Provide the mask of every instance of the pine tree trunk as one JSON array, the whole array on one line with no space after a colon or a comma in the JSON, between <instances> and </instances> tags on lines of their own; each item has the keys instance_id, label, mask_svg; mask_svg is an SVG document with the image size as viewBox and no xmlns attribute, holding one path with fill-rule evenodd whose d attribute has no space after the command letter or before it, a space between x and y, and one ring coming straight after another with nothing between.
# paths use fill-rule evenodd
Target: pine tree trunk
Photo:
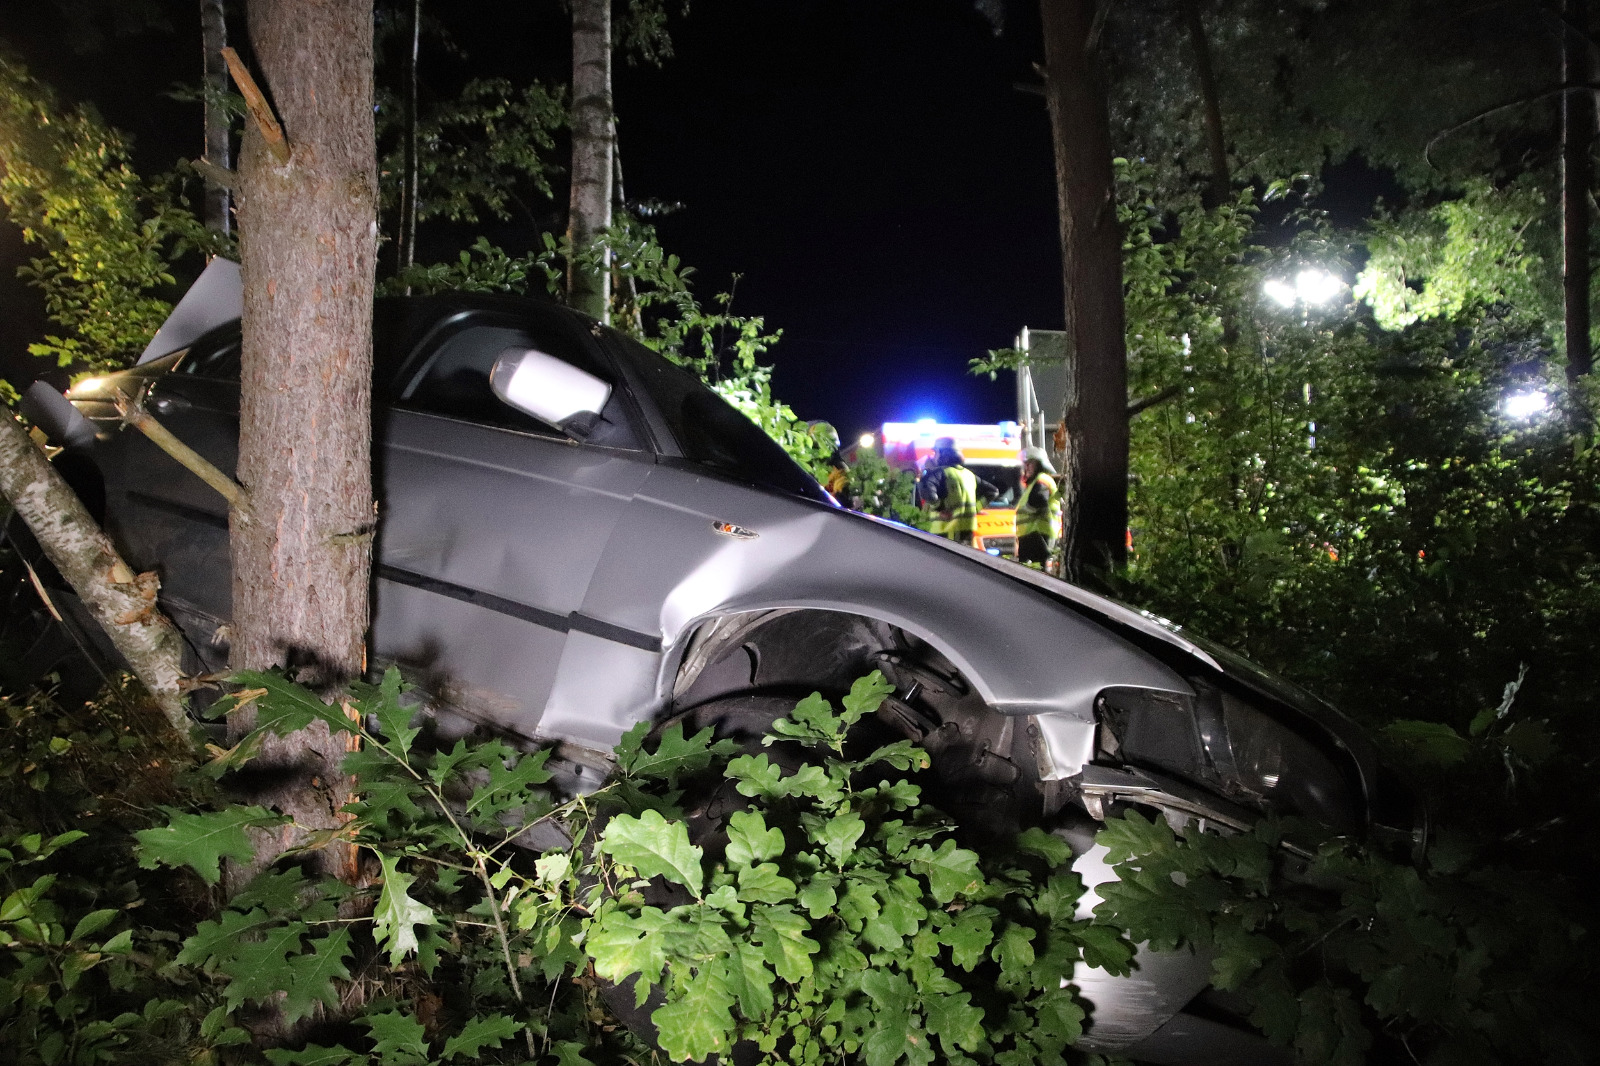
<instances>
[{"instance_id":1,"label":"pine tree trunk","mask_svg":"<svg viewBox=\"0 0 1600 1066\"><path fill-rule=\"evenodd\" d=\"M1054 143L1063 267L1066 327L1075 358L1071 363L1070 403L1066 415L1064 550L1068 575L1078 577L1090 568L1120 567L1125 560L1128 462L1127 379L1120 232L1116 214L1107 99L1091 36L1095 7L1093 0L1040 0L1044 35L1046 93Z\"/></svg>"},{"instance_id":2,"label":"pine tree trunk","mask_svg":"<svg viewBox=\"0 0 1600 1066\"><path fill-rule=\"evenodd\" d=\"M1596 122L1595 93L1582 90L1564 92L1562 111L1563 141L1562 174L1565 331L1568 379L1572 382L1591 371L1590 311L1589 200L1592 182L1592 154ZM1593 74L1587 30L1589 25L1586 0L1565 0L1564 12L1568 25L1563 35L1563 81L1568 84L1588 84Z\"/></svg>"},{"instance_id":3,"label":"pine tree trunk","mask_svg":"<svg viewBox=\"0 0 1600 1066\"><path fill-rule=\"evenodd\" d=\"M190 728L180 693L181 636L155 606L157 586L154 574L134 575L72 490L9 411L0 409L0 490L27 525L47 555L160 706L177 735L187 740Z\"/></svg>"},{"instance_id":4,"label":"pine tree trunk","mask_svg":"<svg viewBox=\"0 0 1600 1066\"><path fill-rule=\"evenodd\" d=\"M375 518L370 472L371 320L376 251L376 168L373 117L372 0L250 0L249 31L259 70L289 143L289 161L279 164L255 124L248 126L241 150L239 208L244 294L239 479L248 494L247 508L232 510L233 610L232 666L239 668L298 667L301 679L328 686L363 673L369 608L370 547ZM307 829L332 828L349 789L337 770L345 746L319 725L276 743L254 762L258 779L278 777L256 801L273 803ZM353 852L325 851L324 870L352 877ZM230 723L237 732L251 723Z\"/></svg>"},{"instance_id":5,"label":"pine tree trunk","mask_svg":"<svg viewBox=\"0 0 1600 1066\"><path fill-rule=\"evenodd\" d=\"M221 51L227 44L224 0L199 0L203 51L204 123L205 135L203 159L221 170L231 169L231 153L228 116L221 99L228 89L228 73ZM225 186L206 180L204 199L204 221L208 229L226 235L231 231L230 192Z\"/></svg>"},{"instance_id":6,"label":"pine tree trunk","mask_svg":"<svg viewBox=\"0 0 1600 1066\"><path fill-rule=\"evenodd\" d=\"M611 71L611 21L610 0L573 0L573 99L571 119L572 149L571 186L568 237L575 250L586 246L610 227L615 133ZM608 269L585 270L569 263L568 290L571 306L604 321L608 318L610 277Z\"/></svg>"},{"instance_id":7,"label":"pine tree trunk","mask_svg":"<svg viewBox=\"0 0 1600 1066\"><path fill-rule=\"evenodd\" d=\"M1196 74L1201 95L1205 139L1210 167L1209 206L1216 206L1228 200L1231 184L1218 88L1213 65L1211 52L1199 6L1199 0L1178 0L1188 36L1195 54Z\"/></svg>"}]
</instances>

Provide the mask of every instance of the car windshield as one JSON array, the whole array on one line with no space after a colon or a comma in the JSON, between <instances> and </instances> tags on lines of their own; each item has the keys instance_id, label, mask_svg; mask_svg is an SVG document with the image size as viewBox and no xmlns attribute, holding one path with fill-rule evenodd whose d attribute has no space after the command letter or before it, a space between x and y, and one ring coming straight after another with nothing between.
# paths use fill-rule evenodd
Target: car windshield
<instances>
[{"instance_id":1,"label":"car windshield","mask_svg":"<svg viewBox=\"0 0 1600 1066\"><path fill-rule=\"evenodd\" d=\"M614 347L665 419L687 459L732 477L822 502L830 502L830 496L766 432L691 374L635 342L616 337Z\"/></svg>"}]
</instances>

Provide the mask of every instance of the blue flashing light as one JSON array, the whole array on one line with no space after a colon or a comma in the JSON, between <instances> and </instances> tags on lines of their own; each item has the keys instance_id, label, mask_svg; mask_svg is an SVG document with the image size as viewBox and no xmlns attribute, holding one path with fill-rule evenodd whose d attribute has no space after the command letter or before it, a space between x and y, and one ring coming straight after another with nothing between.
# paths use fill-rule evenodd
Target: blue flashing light
<instances>
[{"instance_id":1,"label":"blue flashing light","mask_svg":"<svg viewBox=\"0 0 1600 1066\"><path fill-rule=\"evenodd\" d=\"M1001 555L1001 549L997 548L986 548L986 553L997 557Z\"/></svg>"}]
</instances>

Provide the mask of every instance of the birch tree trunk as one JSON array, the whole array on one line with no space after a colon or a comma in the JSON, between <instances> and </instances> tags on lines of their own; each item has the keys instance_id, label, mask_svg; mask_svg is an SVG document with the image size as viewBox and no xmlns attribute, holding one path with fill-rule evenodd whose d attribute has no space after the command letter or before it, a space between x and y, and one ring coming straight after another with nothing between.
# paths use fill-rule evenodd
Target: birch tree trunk
<instances>
[{"instance_id":1,"label":"birch tree trunk","mask_svg":"<svg viewBox=\"0 0 1600 1066\"><path fill-rule=\"evenodd\" d=\"M418 83L422 0L412 0L410 19L410 42L406 61L403 160L397 248L397 274L403 275L415 262L415 242L418 213ZM405 294L410 295L409 283Z\"/></svg>"},{"instance_id":2,"label":"birch tree trunk","mask_svg":"<svg viewBox=\"0 0 1600 1066\"><path fill-rule=\"evenodd\" d=\"M203 53L204 128L205 132L203 159L221 170L231 169L231 152L228 116L221 100L228 87L228 74L221 50L227 45L224 0L199 0ZM204 199L204 221L208 229L226 235L231 231L230 193L226 187L206 179Z\"/></svg>"},{"instance_id":3,"label":"birch tree trunk","mask_svg":"<svg viewBox=\"0 0 1600 1066\"><path fill-rule=\"evenodd\" d=\"M1562 160L1564 329L1567 354L1567 378L1574 382L1592 369L1590 291L1591 274L1589 200L1592 182L1592 155L1596 122L1595 93L1585 90L1565 92L1562 96ZM1563 11L1566 21L1562 36L1563 82L1567 84L1587 84L1593 76L1587 0L1565 0Z\"/></svg>"},{"instance_id":4,"label":"birch tree trunk","mask_svg":"<svg viewBox=\"0 0 1600 1066\"><path fill-rule=\"evenodd\" d=\"M46 554L74 590L162 710L178 736L188 739L190 724L183 707L180 689L182 642L177 631L156 607L157 582L154 574L133 574L79 499L9 411L0 411L0 490L32 532Z\"/></svg>"},{"instance_id":5,"label":"birch tree trunk","mask_svg":"<svg viewBox=\"0 0 1600 1066\"><path fill-rule=\"evenodd\" d=\"M1091 34L1095 10L1094 0L1041 0L1045 58L1044 73L1054 146L1062 254L1066 328L1075 357L1071 363L1070 404L1062 422L1066 430L1064 548L1068 576L1079 577L1088 567L1121 567L1126 557L1128 453L1127 380L1120 232L1116 216L1107 99Z\"/></svg>"},{"instance_id":6,"label":"birch tree trunk","mask_svg":"<svg viewBox=\"0 0 1600 1066\"><path fill-rule=\"evenodd\" d=\"M610 0L573 0L573 99L571 119L572 152L571 183L568 237L574 250L586 246L611 225L612 192L615 133L611 74L612 36ZM609 269L582 269L573 261L568 270L568 292L570 305L601 320L608 321L610 278Z\"/></svg>"},{"instance_id":7,"label":"birch tree trunk","mask_svg":"<svg viewBox=\"0 0 1600 1066\"><path fill-rule=\"evenodd\" d=\"M1199 6L1199 0L1178 0L1186 30L1195 55L1196 75L1201 94L1204 134L1210 166L1209 198L1213 207L1225 202L1229 198L1231 184L1218 87L1209 44Z\"/></svg>"},{"instance_id":8,"label":"birch tree trunk","mask_svg":"<svg viewBox=\"0 0 1600 1066\"><path fill-rule=\"evenodd\" d=\"M372 0L249 0L249 29L253 50L288 143L288 161L280 162L256 123L248 127L242 145L238 189L244 295L239 479L248 502L231 510L234 614L230 663L237 668L298 667L302 681L331 686L363 673L369 608L370 548L375 519L370 470L371 320L376 251L376 167L373 116ZM273 780L256 798L290 814L303 829L334 828L349 788L338 770L345 748L319 724L270 746L255 762L256 778ZM333 848L322 854L327 872L353 878L354 852ZM230 725L237 733L252 724L242 720Z\"/></svg>"}]
</instances>

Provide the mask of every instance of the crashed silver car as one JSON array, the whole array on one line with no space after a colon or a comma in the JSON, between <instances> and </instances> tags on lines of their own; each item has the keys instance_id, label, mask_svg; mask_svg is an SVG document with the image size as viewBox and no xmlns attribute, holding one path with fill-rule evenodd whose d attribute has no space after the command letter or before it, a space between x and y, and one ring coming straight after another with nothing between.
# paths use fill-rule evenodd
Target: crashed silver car
<instances>
[{"instance_id":1,"label":"crashed silver car","mask_svg":"<svg viewBox=\"0 0 1600 1066\"><path fill-rule=\"evenodd\" d=\"M635 723L680 717L733 734L757 732L813 689L835 697L875 667L896 686L879 719L933 754L938 803L969 829L991 833L1044 824L1073 843L1090 885L1112 876L1091 837L1100 820L1130 805L1235 831L1270 813L1308 816L1344 833L1364 834L1380 813L1379 763L1357 728L1326 706L1142 614L1025 568L840 506L759 429L692 376L631 340L564 308L524 299L454 295L379 302L375 322L375 465L381 500L371 644L376 664L399 663L446 735L487 727L555 750L550 765L571 790L595 786L608 772L610 748ZM185 632L197 667L221 667L231 606L225 501L137 433L121 432L112 396L145 389L149 409L180 438L227 471L236 463L240 334L236 320L130 370L80 385L69 396L78 413L54 417L62 467L134 565L161 571L161 603ZM1206 990L1210 960L1189 952L1142 952L1131 978L1084 970L1077 979L1094 1012L1085 1047L1152 1063L1271 1062L1280 1058Z\"/></svg>"}]
</instances>

